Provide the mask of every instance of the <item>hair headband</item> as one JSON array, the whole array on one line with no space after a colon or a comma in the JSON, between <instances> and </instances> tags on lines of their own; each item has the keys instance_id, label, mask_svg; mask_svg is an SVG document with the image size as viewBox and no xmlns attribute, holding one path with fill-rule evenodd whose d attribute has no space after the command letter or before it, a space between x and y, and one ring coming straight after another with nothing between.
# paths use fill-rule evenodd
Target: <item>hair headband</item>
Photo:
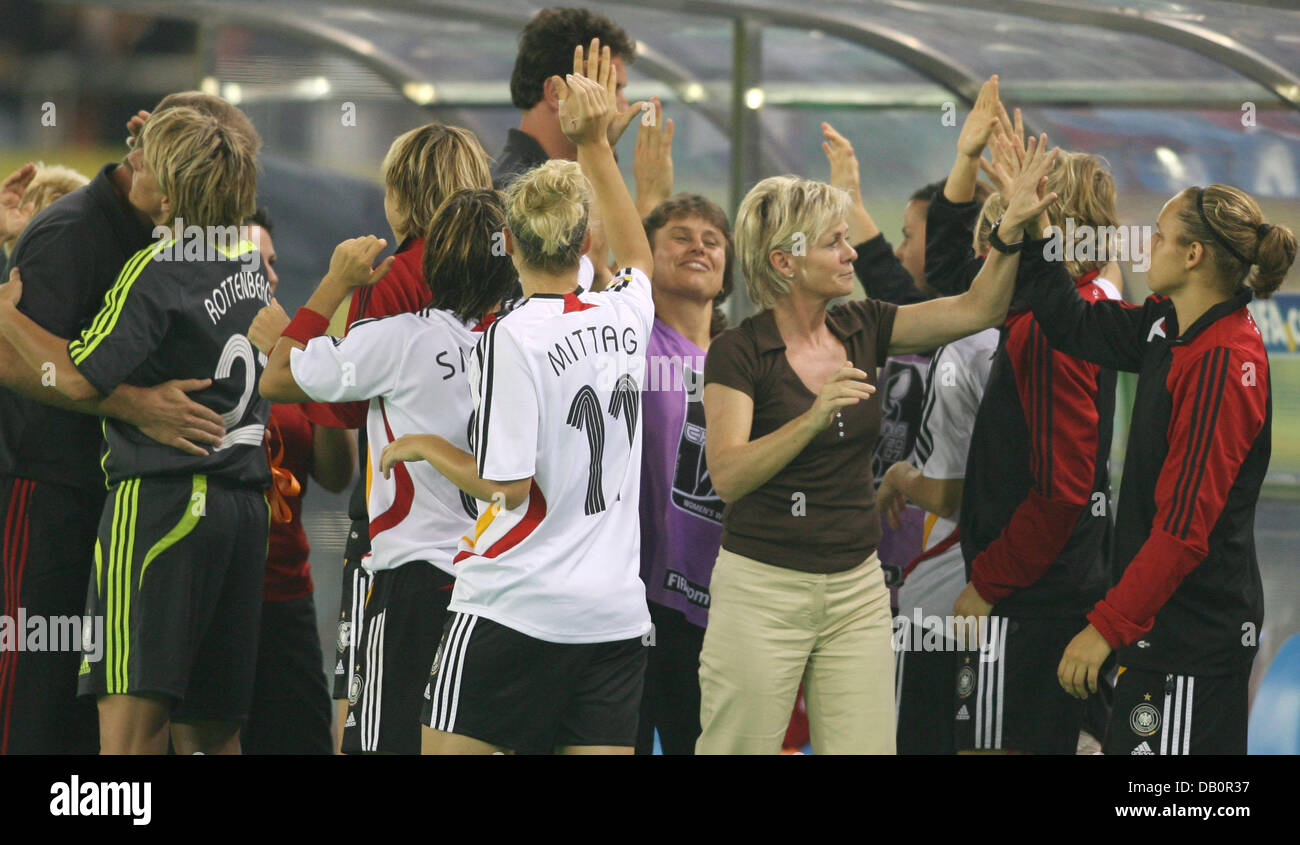
<instances>
[{"instance_id":1,"label":"hair headband","mask_svg":"<svg viewBox=\"0 0 1300 845\"><path fill-rule=\"evenodd\" d=\"M1203 204L1203 198L1206 188L1198 188L1197 199L1197 208L1199 216L1212 237L1240 262L1248 266L1254 263L1241 254L1209 221L1204 211Z\"/></svg>"}]
</instances>

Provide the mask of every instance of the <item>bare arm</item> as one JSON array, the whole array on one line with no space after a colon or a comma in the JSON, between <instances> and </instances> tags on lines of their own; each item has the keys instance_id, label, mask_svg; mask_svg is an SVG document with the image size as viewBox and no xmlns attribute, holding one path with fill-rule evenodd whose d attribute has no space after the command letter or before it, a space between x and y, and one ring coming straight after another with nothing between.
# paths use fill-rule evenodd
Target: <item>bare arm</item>
<instances>
[{"instance_id":1,"label":"bare arm","mask_svg":"<svg viewBox=\"0 0 1300 845\"><path fill-rule=\"evenodd\" d=\"M17 309L22 293L22 283L18 268L11 270L9 282L0 286L0 336L6 339L28 369L41 373L44 381L60 395L71 400L90 400L104 398L75 367L68 352L68 340L57 336L45 329Z\"/></svg>"},{"instance_id":2,"label":"bare arm","mask_svg":"<svg viewBox=\"0 0 1300 845\"><path fill-rule=\"evenodd\" d=\"M223 420L217 412L190 399L187 394L211 386L211 379L174 380L148 388L121 383L109 396L78 400L70 399L43 381L41 373L31 368L8 342L0 337L0 385L32 400L60 409L90 415L111 417L135 426L145 435L161 443L197 456L209 454L202 445L218 446L225 433Z\"/></svg>"},{"instance_id":3,"label":"bare arm","mask_svg":"<svg viewBox=\"0 0 1300 845\"><path fill-rule=\"evenodd\" d=\"M810 409L774 431L755 440L750 440L753 417L753 399L742 391L717 383L706 384L703 395L708 432L705 445L707 462L715 490L725 503L733 502L759 488L783 469L822 431L828 427L837 410L869 398L876 389L866 382L867 374L846 362L844 366L829 379Z\"/></svg>"},{"instance_id":4,"label":"bare arm","mask_svg":"<svg viewBox=\"0 0 1300 845\"><path fill-rule=\"evenodd\" d=\"M353 478L353 469L357 464L357 437L354 431L346 429L337 429L313 424L313 449L312 476L324 489L337 493L347 488Z\"/></svg>"},{"instance_id":5,"label":"bare arm","mask_svg":"<svg viewBox=\"0 0 1300 845\"><path fill-rule=\"evenodd\" d=\"M326 318L335 313L356 287L375 284L386 275L395 260L391 256L372 269L372 261L386 245L386 240L371 236L346 240L335 248L328 271L306 304L306 308ZM298 385L293 377L290 365L290 350L306 348L301 341L280 335L270 354L259 385L259 391L263 397L275 402L297 403L312 399ZM264 319L274 320L275 314L264 308L255 319L254 326Z\"/></svg>"},{"instance_id":6,"label":"bare arm","mask_svg":"<svg viewBox=\"0 0 1300 845\"><path fill-rule=\"evenodd\" d=\"M532 485L532 477L505 482L488 481L479 477L474 455L458 448L444 438L431 434L402 436L385 447L381 454L380 468L387 479L396 463L417 460L426 461L464 492L481 501L499 503L509 510L517 507L527 499Z\"/></svg>"},{"instance_id":7,"label":"bare arm","mask_svg":"<svg viewBox=\"0 0 1300 845\"><path fill-rule=\"evenodd\" d=\"M905 498L928 512L943 518L951 518L960 506L964 479L937 479L924 476L920 469L906 462L897 462L888 469L877 492L877 504L891 528L898 529Z\"/></svg>"}]
</instances>

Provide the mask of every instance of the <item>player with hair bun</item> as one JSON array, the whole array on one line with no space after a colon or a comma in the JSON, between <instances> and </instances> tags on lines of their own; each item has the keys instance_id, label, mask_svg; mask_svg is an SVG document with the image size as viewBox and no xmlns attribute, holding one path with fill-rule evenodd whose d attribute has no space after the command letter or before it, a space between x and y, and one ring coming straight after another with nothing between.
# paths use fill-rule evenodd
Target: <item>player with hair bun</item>
<instances>
[{"instance_id":1,"label":"player with hair bun","mask_svg":"<svg viewBox=\"0 0 1300 845\"><path fill-rule=\"evenodd\" d=\"M1257 201L1235 187L1219 184L1185 189L1166 202L1158 218L1147 279L1153 293L1140 308L1110 301L1087 302L1071 294L1063 266L1045 258L1047 241L1026 241L1021 272L1030 275L1034 314L1055 346L1105 367L1138 373L1116 528L1114 566L1120 580L1088 613L1088 624L1066 647L1057 671L1061 687L1080 699L1096 692L1101 663L1115 650L1120 669L1104 752L1115 754L1245 754L1247 749L1248 684L1265 606L1254 542L1255 509L1269 461L1271 445L1271 397L1268 355L1247 306L1253 297L1267 298L1281 284L1296 256L1296 238L1288 228L1266 222Z\"/></svg>"},{"instance_id":2,"label":"player with hair bun","mask_svg":"<svg viewBox=\"0 0 1300 845\"><path fill-rule=\"evenodd\" d=\"M400 470L402 461L425 460L486 506L458 559L449 619L430 680L432 706L424 750L431 753L633 753L651 623L639 571L638 503L641 455L640 393L654 313L650 280L652 253L636 209L619 172L606 133L615 112L615 79L609 50L593 40L584 69L583 48L575 49L575 73L560 81L560 124L578 151L578 164L552 160L518 177L507 192L507 249L519 274L525 299L489 328L472 355L470 374L475 406L473 454L434 434L401 439L384 451L383 471ZM613 285L597 294L577 287L580 255L588 248L589 190L604 208L608 240L621 267Z\"/></svg>"},{"instance_id":3,"label":"player with hair bun","mask_svg":"<svg viewBox=\"0 0 1300 845\"><path fill-rule=\"evenodd\" d=\"M423 250L423 269L428 306L416 312L357 321L342 340L320 335L326 319L354 288L377 284L395 259L370 269L385 241L371 237L344 242L336 249L330 271L306 306L282 334L271 355L261 386L263 396L285 402L368 400L367 437L371 468L377 465L381 450L402 435L431 430L466 449L469 444L471 397L464 377L465 360L514 282L513 267L493 249L506 217L498 194L485 188L454 192L430 218ZM437 645L455 577L453 562L459 538L472 530L478 506L430 466L419 464L368 480L369 535L374 554L367 568L376 574L364 607L362 652L353 676L345 747L362 752L419 753L422 694Z\"/></svg>"}]
</instances>

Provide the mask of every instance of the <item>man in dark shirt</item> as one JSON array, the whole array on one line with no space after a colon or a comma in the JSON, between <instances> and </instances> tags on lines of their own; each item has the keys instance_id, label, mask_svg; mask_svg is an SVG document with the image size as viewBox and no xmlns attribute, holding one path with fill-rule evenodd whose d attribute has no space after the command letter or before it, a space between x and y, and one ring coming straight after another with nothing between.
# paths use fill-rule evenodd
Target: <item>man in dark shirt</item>
<instances>
[{"instance_id":1,"label":"man in dark shirt","mask_svg":"<svg viewBox=\"0 0 1300 845\"><path fill-rule=\"evenodd\" d=\"M582 8L547 8L535 15L521 33L519 48L510 83L512 102L522 113L519 128L509 130L506 144L493 169L493 187L503 190L520 174L553 158L577 160L576 147L564 135L559 126L557 92L551 78L573 72L574 47L599 39L600 45L610 48L617 75L617 103L619 111L610 125L608 134L611 146L615 146L629 124L641 111L641 102L629 107L623 92L627 81L626 63L634 59L637 45L624 30L606 17Z\"/></svg>"},{"instance_id":2,"label":"man in dark shirt","mask_svg":"<svg viewBox=\"0 0 1300 845\"><path fill-rule=\"evenodd\" d=\"M106 396L75 400L62 395L48 369L33 369L0 335L0 508L6 516L0 567L0 613L17 619L21 608L27 619L82 619L97 528L106 493L99 457L103 439L97 414L121 420L176 452L201 455L221 441L224 431L221 415L187 398L186 392L209 387L211 379L182 379L144 387L123 383ZM90 184L61 199L30 220L9 261L40 284L29 285L18 309L46 330L61 337L77 336L91 321L128 258L150 242L150 219L127 201L134 176L130 164L106 164ZM95 753L99 748L97 716L92 702L76 700L78 649L90 638L93 651L102 646L102 633L92 628L89 638L83 634L76 643L49 643L47 650L0 651L0 753ZM191 91L167 96L155 110L186 104L221 115L234 108L217 98ZM32 172L24 167L4 183L4 209L21 193Z\"/></svg>"}]
</instances>

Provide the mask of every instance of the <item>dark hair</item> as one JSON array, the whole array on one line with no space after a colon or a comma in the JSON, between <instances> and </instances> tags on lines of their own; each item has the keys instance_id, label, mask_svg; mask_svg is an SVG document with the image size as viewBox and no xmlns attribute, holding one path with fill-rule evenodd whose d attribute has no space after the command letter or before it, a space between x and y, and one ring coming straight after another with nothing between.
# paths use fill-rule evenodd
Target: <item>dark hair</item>
<instances>
[{"instance_id":1,"label":"dark hair","mask_svg":"<svg viewBox=\"0 0 1300 845\"><path fill-rule=\"evenodd\" d=\"M929 203L942 193L946 185L946 178L923 186L915 191L909 198L908 202L919 201ZM989 184L976 180L974 200L982 207L994 190Z\"/></svg>"},{"instance_id":2,"label":"dark hair","mask_svg":"<svg viewBox=\"0 0 1300 845\"><path fill-rule=\"evenodd\" d=\"M545 82L552 76L562 76L572 71L574 48L580 44L586 47L593 38L599 38L602 47L608 46L613 56L630 63L635 58L636 44L626 31L604 16L583 8L547 8L541 10L529 21L520 34L518 52L510 83L512 102L518 110L528 110L542 100Z\"/></svg>"},{"instance_id":3,"label":"dark hair","mask_svg":"<svg viewBox=\"0 0 1300 845\"><path fill-rule=\"evenodd\" d=\"M430 306L449 311L465 322L485 316L493 306L507 297L515 282L516 270L504 249L505 207L497 191L485 189L461 189L452 194L435 213L426 239L423 260L424 280L431 293Z\"/></svg>"},{"instance_id":4,"label":"dark hair","mask_svg":"<svg viewBox=\"0 0 1300 845\"><path fill-rule=\"evenodd\" d=\"M273 235L273 224L268 209L264 206L258 206L254 213L247 218L245 223L259 226L266 231L268 235Z\"/></svg>"},{"instance_id":5,"label":"dark hair","mask_svg":"<svg viewBox=\"0 0 1300 845\"><path fill-rule=\"evenodd\" d=\"M1265 222L1261 208L1252 197L1234 186L1212 184L1203 188L1189 187L1180 193L1184 202L1178 214L1182 230L1181 243L1200 242L1223 277L1235 287L1246 283L1260 299L1267 298L1281 285L1296 257L1297 245L1295 234L1287 227Z\"/></svg>"},{"instance_id":6,"label":"dark hair","mask_svg":"<svg viewBox=\"0 0 1300 845\"><path fill-rule=\"evenodd\" d=\"M721 291L714 301L714 313L710 331L711 338L726 328L726 320L719 306L727 299L733 288L734 242L730 224L726 214L720 206L702 195L681 193L658 204L642 222L652 248L657 231L676 219L693 216L702 218L721 232L725 241L725 257Z\"/></svg>"}]
</instances>

